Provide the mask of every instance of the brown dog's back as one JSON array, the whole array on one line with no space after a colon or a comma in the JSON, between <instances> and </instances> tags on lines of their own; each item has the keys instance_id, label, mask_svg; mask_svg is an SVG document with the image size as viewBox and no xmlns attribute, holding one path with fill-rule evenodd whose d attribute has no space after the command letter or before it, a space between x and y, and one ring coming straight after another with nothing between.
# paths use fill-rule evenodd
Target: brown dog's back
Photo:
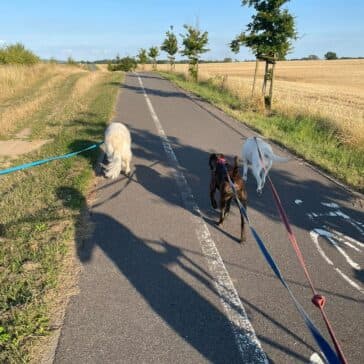
<instances>
[{"instance_id":1,"label":"brown dog's back","mask_svg":"<svg viewBox=\"0 0 364 364\"><path fill-rule=\"evenodd\" d=\"M246 209L247 203L247 195L244 182L239 173L238 157L234 156L234 164L230 165L226 160L223 154L211 154L209 160L209 164L211 171L210 196L211 202L213 207L216 208L217 206L214 195L217 188L220 192L220 219L219 224L222 224L226 214L230 209L231 202L234 197L234 192L229 182L228 175L229 175L232 182L238 199ZM245 241L245 230L243 217L241 215L241 241Z\"/></svg>"}]
</instances>

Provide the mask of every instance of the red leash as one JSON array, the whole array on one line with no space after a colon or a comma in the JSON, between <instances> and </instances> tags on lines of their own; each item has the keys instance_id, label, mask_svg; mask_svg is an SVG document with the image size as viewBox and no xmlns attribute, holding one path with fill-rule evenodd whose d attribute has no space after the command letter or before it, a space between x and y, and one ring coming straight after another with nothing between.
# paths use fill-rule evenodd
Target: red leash
<instances>
[{"instance_id":1,"label":"red leash","mask_svg":"<svg viewBox=\"0 0 364 364\"><path fill-rule=\"evenodd\" d=\"M267 175L274 200L281 219L288 233L289 239L295 251L299 261L303 269L310 286L313 293L312 303L319 309L323 318L330 335L334 344L336 351L340 360L343 364L347 364L347 361L336 337L334 331L326 314L324 310L324 306L326 302L326 298L323 296L318 294L314 286L311 278L308 271L301 251L299 247L295 236L290 224L286 213L281 202L277 191L269 175ZM256 137L254 137L256 143L259 156L262 167L267 174L265 166L259 146Z\"/></svg>"}]
</instances>

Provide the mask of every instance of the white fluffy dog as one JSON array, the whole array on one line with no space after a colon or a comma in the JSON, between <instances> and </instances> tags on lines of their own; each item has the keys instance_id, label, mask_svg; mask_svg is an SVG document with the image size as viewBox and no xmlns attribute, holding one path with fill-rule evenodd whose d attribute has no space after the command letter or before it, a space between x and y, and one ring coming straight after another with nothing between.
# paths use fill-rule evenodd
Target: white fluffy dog
<instances>
[{"instance_id":1,"label":"white fluffy dog","mask_svg":"<svg viewBox=\"0 0 364 364\"><path fill-rule=\"evenodd\" d=\"M261 194L268 172L272 166L273 161L280 162L285 162L289 160L288 158L279 157L273 153L271 146L266 142L260 138L256 137L247 138L243 145L242 150L242 157L244 165L243 168L243 178L246 182L247 179L248 167L250 167L254 176L255 176L257 183L257 193ZM260 159L257 144L261 153L264 165L264 169Z\"/></svg>"},{"instance_id":2,"label":"white fluffy dog","mask_svg":"<svg viewBox=\"0 0 364 364\"><path fill-rule=\"evenodd\" d=\"M105 146L105 150L109 163L105 168L105 177L114 179L117 178L122 170L124 170L126 174L130 174L130 165L132 156L131 147L131 139L130 132L124 124L116 122L114 122L109 125L105 131L105 136L104 140Z\"/></svg>"}]
</instances>

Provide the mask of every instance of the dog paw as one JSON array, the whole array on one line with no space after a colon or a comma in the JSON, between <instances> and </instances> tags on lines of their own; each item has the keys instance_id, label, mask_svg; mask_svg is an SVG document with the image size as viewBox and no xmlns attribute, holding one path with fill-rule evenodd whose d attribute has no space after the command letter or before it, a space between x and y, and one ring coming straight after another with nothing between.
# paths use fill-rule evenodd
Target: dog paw
<instances>
[{"instance_id":1,"label":"dog paw","mask_svg":"<svg viewBox=\"0 0 364 364\"><path fill-rule=\"evenodd\" d=\"M262 189L257 189L257 195L260 197L262 194Z\"/></svg>"}]
</instances>

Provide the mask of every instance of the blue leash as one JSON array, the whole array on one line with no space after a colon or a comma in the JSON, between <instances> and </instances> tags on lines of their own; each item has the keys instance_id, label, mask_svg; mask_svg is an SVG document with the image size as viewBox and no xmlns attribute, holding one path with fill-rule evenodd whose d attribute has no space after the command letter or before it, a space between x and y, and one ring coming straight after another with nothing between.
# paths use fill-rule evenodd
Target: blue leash
<instances>
[{"instance_id":1,"label":"blue leash","mask_svg":"<svg viewBox=\"0 0 364 364\"><path fill-rule=\"evenodd\" d=\"M0 171L0 175L4 175L15 172L20 170L24 170L29 168L44 164L55 160L64 159L70 158L84 152L94 149L98 148L104 142L101 142L94 144L81 150L62 155L58 156L51 157L44 159L24 164L1 170Z\"/></svg>"},{"instance_id":2,"label":"blue leash","mask_svg":"<svg viewBox=\"0 0 364 364\"><path fill-rule=\"evenodd\" d=\"M227 176L230 186L232 189L241 214L243 215L247 222L254 238L258 245L267 262L277 277L288 291L297 309L301 315L307 327L311 333L326 359L329 364L340 364L340 361L334 351L310 318L302 306L298 301L291 290L280 271L279 268L262 240L257 232L251 224L246 210L240 202L237 196L236 190L234 185L224 164L225 172Z\"/></svg>"}]
</instances>

